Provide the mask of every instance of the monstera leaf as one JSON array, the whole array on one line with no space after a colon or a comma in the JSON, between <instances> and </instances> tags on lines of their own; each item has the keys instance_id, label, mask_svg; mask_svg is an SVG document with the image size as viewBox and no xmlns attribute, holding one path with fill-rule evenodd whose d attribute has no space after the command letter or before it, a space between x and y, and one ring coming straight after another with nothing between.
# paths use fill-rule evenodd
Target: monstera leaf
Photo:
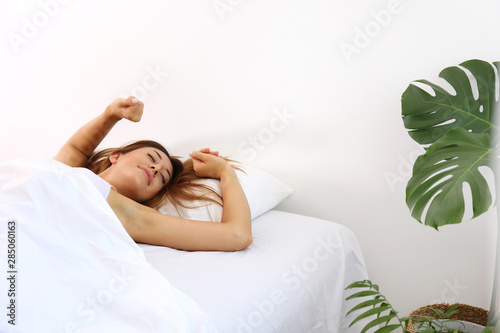
<instances>
[{"instance_id":1,"label":"monstera leaf","mask_svg":"<svg viewBox=\"0 0 500 333\"><path fill-rule=\"evenodd\" d=\"M425 154L419 157L414 164L413 175L408 184L406 194L408 206L412 209L412 216L422 222L424 209L428 206L424 224L437 228L446 224L461 223L465 210L465 204L463 190L463 183L467 182L470 186L473 199L473 217L479 216L490 208L492 203L492 196L486 180L480 172L478 167L490 165L492 152L490 135L486 133L472 133L462 128L456 128L449 131L428 148Z\"/></svg>"},{"instance_id":2,"label":"monstera leaf","mask_svg":"<svg viewBox=\"0 0 500 333\"><path fill-rule=\"evenodd\" d=\"M479 170L479 166L491 166L497 139L497 128L494 121L499 85L498 74L499 62L491 63L479 60L470 60L457 67L446 68L439 75L453 87L455 92L449 92L443 88L426 80L414 81L432 87L434 95L411 83L402 96L402 112L404 125L413 139L426 147L426 153L418 158L414 166L412 177L408 183L406 191L406 200L413 216L419 221L435 228L444 225L462 222L465 210L465 202L463 190L464 183L469 183L472 195L472 206L474 218L490 208L492 201L489 185Z\"/></svg>"},{"instance_id":3,"label":"monstera leaf","mask_svg":"<svg viewBox=\"0 0 500 333\"><path fill-rule=\"evenodd\" d=\"M448 67L438 75L447 81L455 91L454 95L443 88L426 80L418 80L414 81L431 87L434 92L435 96L429 94L417 86L412 84L407 88L402 97L402 113L404 125L408 130L411 137L420 144L430 144L434 142L451 129L460 127L475 133L490 132L494 128L493 121L494 107L497 99L498 79L494 67L499 68L498 62L492 64L479 60L471 60L460 64L460 67ZM470 81L467 72L472 76Z\"/></svg>"}]
</instances>

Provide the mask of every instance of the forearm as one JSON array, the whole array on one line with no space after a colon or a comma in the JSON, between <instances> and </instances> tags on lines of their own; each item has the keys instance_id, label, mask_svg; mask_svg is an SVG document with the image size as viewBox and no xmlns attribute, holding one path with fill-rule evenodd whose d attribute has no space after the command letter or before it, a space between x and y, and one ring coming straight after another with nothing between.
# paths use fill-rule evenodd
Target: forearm
<instances>
[{"instance_id":1,"label":"forearm","mask_svg":"<svg viewBox=\"0 0 500 333\"><path fill-rule=\"evenodd\" d=\"M113 116L107 108L105 111L79 129L65 144L76 148L87 158L92 154L97 147L107 135L120 119L119 117Z\"/></svg>"},{"instance_id":2,"label":"forearm","mask_svg":"<svg viewBox=\"0 0 500 333\"><path fill-rule=\"evenodd\" d=\"M236 173L232 167L228 166L226 170L221 173L220 179L223 204L223 209L221 221L223 223L230 223L234 225L235 229L248 235L251 235L251 215L249 205L246 197L237 177Z\"/></svg>"},{"instance_id":3,"label":"forearm","mask_svg":"<svg viewBox=\"0 0 500 333\"><path fill-rule=\"evenodd\" d=\"M106 109L105 111L82 127L74 134L70 138L61 149L55 159L72 166L83 166L86 161L114 126L121 118L114 116Z\"/></svg>"}]
</instances>

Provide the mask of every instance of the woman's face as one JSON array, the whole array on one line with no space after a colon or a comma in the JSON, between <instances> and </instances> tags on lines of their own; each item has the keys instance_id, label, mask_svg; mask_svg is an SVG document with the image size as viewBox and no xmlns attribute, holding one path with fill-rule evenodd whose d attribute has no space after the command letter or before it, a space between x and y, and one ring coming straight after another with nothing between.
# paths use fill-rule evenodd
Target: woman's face
<instances>
[{"instance_id":1,"label":"woman's face","mask_svg":"<svg viewBox=\"0 0 500 333\"><path fill-rule=\"evenodd\" d=\"M152 198L170 181L173 173L173 167L168 156L159 149L146 147L137 149L127 153L114 153L109 158L112 164L109 168L99 175L116 188L117 192L125 196L138 202L143 202Z\"/></svg>"}]
</instances>

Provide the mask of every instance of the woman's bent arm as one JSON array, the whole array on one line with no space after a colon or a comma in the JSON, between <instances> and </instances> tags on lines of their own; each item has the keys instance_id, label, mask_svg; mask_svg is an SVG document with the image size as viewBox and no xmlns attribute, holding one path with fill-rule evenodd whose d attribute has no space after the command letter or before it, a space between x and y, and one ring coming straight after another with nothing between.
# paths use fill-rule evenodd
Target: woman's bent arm
<instances>
[{"instance_id":1,"label":"woman's bent arm","mask_svg":"<svg viewBox=\"0 0 500 333\"><path fill-rule=\"evenodd\" d=\"M199 176L216 178L220 179L222 196L224 204L221 223L189 220L174 217L162 214L155 210L137 203L112 191L108 197L108 202L131 237L137 242L170 247L178 249L193 251L198 250L236 251L244 249L252 243L251 218L250 209L245 195L234 170L223 158L198 151L192 153L193 163L196 172Z\"/></svg>"},{"instance_id":2,"label":"woman's bent arm","mask_svg":"<svg viewBox=\"0 0 500 333\"><path fill-rule=\"evenodd\" d=\"M80 167L84 165L87 160L102 141L119 120L125 118L135 122L140 121L143 110L143 104L136 99L130 97L126 99L116 99L106 108L104 112L80 128L62 147L54 159L73 167Z\"/></svg>"},{"instance_id":3,"label":"woman's bent arm","mask_svg":"<svg viewBox=\"0 0 500 333\"><path fill-rule=\"evenodd\" d=\"M163 214L149 207L142 205L111 190L107 201L132 239L136 242L169 247L189 251L239 251L249 246L252 242L252 238L250 228L245 228L240 225L241 220L229 220L223 223L188 220Z\"/></svg>"}]
</instances>

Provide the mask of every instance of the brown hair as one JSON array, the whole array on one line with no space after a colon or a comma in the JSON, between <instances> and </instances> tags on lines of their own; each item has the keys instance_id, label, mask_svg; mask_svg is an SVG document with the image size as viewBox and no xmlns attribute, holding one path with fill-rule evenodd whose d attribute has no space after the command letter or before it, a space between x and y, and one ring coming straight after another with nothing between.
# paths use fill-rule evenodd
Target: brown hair
<instances>
[{"instance_id":1,"label":"brown hair","mask_svg":"<svg viewBox=\"0 0 500 333\"><path fill-rule=\"evenodd\" d=\"M157 209L167 200L171 202L176 207L181 206L187 208L195 208L191 206L185 204L190 201L202 200L214 202L222 205L222 198L216 191L209 186L200 183L201 178L197 176L194 170L192 160L188 159L183 163L178 157L170 155L166 148L157 142L149 140L141 140L121 147L105 149L95 153L89 158L84 166L98 175L111 166L109 156L118 152L124 154L140 148L151 147L158 149L167 155L171 162L173 167L172 179L163 187L157 195L141 204Z\"/></svg>"}]
</instances>

